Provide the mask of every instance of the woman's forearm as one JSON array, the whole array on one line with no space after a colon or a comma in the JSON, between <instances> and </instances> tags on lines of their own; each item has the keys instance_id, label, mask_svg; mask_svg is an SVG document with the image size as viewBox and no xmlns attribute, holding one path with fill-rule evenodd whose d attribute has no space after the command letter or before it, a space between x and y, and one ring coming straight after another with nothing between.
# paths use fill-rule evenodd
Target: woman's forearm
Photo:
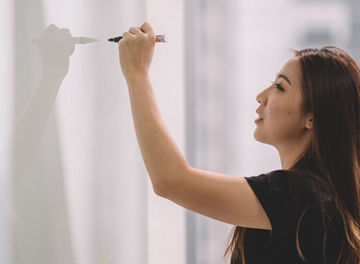
<instances>
[{"instance_id":1,"label":"woman's forearm","mask_svg":"<svg viewBox=\"0 0 360 264\"><path fill-rule=\"evenodd\" d=\"M158 107L155 94L153 90L150 78L146 73L140 73L126 77L131 105L132 113L137 139L139 144L143 159L155 190L160 190L173 180L178 175L187 168L188 164L172 139L170 134L164 122Z\"/></svg>"}]
</instances>

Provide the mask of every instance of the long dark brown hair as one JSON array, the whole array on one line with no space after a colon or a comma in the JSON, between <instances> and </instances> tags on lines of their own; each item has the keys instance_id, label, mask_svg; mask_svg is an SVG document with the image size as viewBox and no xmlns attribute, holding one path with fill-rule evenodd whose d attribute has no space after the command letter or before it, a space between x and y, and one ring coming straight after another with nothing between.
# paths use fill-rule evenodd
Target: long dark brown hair
<instances>
[{"instance_id":1,"label":"long dark brown hair","mask_svg":"<svg viewBox=\"0 0 360 264\"><path fill-rule=\"evenodd\" d=\"M360 71L359 67L346 51L333 46L326 46L320 49L314 49L292 50L301 63L302 81L302 96L303 100L302 109L302 114L312 113L314 118L314 133L308 148L299 157L296 163L288 170L305 172L312 174L326 182L342 220L345 236L336 263L353 264L360 264ZM244 243L246 227L234 226L230 234L232 238L225 251L224 257L231 251L231 259L232 263L241 258L241 263L245 264ZM298 236L296 243L299 256L305 260L299 245ZM325 258L324 247L322 256ZM297 227L299 227L300 217Z\"/></svg>"}]
</instances>

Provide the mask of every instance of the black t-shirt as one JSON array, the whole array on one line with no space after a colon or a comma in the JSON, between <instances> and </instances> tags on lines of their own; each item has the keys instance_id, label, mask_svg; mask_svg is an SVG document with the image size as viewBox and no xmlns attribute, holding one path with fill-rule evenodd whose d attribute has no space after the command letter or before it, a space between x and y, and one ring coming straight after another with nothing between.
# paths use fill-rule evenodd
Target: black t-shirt
<instances>
[{"instance_id":1,"label":"black t-shirt","mask_svg":"<svg viewBox=\"0 0 360 264\"><path fill-rule=\"evenodd\" d=\"M272 234L269 234L271 230L250 228L246 229L244 245L245 258L246 264L289 263L293 264L300 263L324 263L322 256L324 235L323 218L325 222L328 234L326 240L326 264L333 263L335 264L338 256L341 245L345 238L341 218L335 206L334 201L326 190L322 193L320 184L316 186L320 189L314 191L311 184L316 184L314 180L308 176L290 171L282 170L278 170L267 174L260 174L259 176L245 177L264 209L272 225ZM296 233L298 221L302 214L298 234L299 246L306 261L302 260L297 251ZM331 218L321 215L320 204L324 205L327 215ZM241 263L241 261L232 261L232 263Z\"/></svg>"}]
</instances>

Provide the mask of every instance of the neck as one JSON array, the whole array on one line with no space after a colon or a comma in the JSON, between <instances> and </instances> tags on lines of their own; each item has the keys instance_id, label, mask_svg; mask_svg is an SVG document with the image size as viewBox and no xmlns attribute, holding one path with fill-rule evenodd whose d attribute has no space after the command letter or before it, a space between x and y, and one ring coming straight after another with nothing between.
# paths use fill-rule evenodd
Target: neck
<instances>
[{"instance_id":1,"label":"neck","mask_svg":"<svg viewBox=\"0 0 360 264\"><path fill-rule=\"evenodd\" d=\"M288 143L278 147L276 147L279 153L280 158L282 167L282 169L287 170L291 168L298 160L304 152L308 146L310 142L308 138L303 138L303 140L298 140L294 142Z\"/></svg>"}]
</instances>

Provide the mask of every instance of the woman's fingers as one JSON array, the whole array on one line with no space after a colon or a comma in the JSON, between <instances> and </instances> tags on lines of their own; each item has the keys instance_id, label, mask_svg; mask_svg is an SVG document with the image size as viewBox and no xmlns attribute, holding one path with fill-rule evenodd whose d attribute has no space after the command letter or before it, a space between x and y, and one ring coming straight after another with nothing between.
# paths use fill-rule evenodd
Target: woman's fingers
<instances>
[{"instance_id":1,"label":"woman's fingers","mask_svg":"<svg viewBox=\"0 0 360 264\"><path fill-rule=\"evenodd\" d=\"M146 22L140 26L140 30L148 35L153 35L151 34L155 35L153 30L151 26L148 22Z\"/></svg>"},{"instance_id":2,"label":"woman's fingers","mask_svg":"<svg viewBox=\"0 0 360 264\"><path fill-rule=\"evenodd\" d=\"M128 32L123 32L122 37L122 39L128 39L134 37L134 35Z\"/></svg>"},{"instance_id":3,"label":"woman's fingers","mask_svg":"<svg viewBox=\"0 0 360 264\"><path fill-rule=\"evenodd\" d=\"M131 27L129 30L129 32L135 35L145 37L146 35L137 27Z\"/></svg>"}]
</instances>

